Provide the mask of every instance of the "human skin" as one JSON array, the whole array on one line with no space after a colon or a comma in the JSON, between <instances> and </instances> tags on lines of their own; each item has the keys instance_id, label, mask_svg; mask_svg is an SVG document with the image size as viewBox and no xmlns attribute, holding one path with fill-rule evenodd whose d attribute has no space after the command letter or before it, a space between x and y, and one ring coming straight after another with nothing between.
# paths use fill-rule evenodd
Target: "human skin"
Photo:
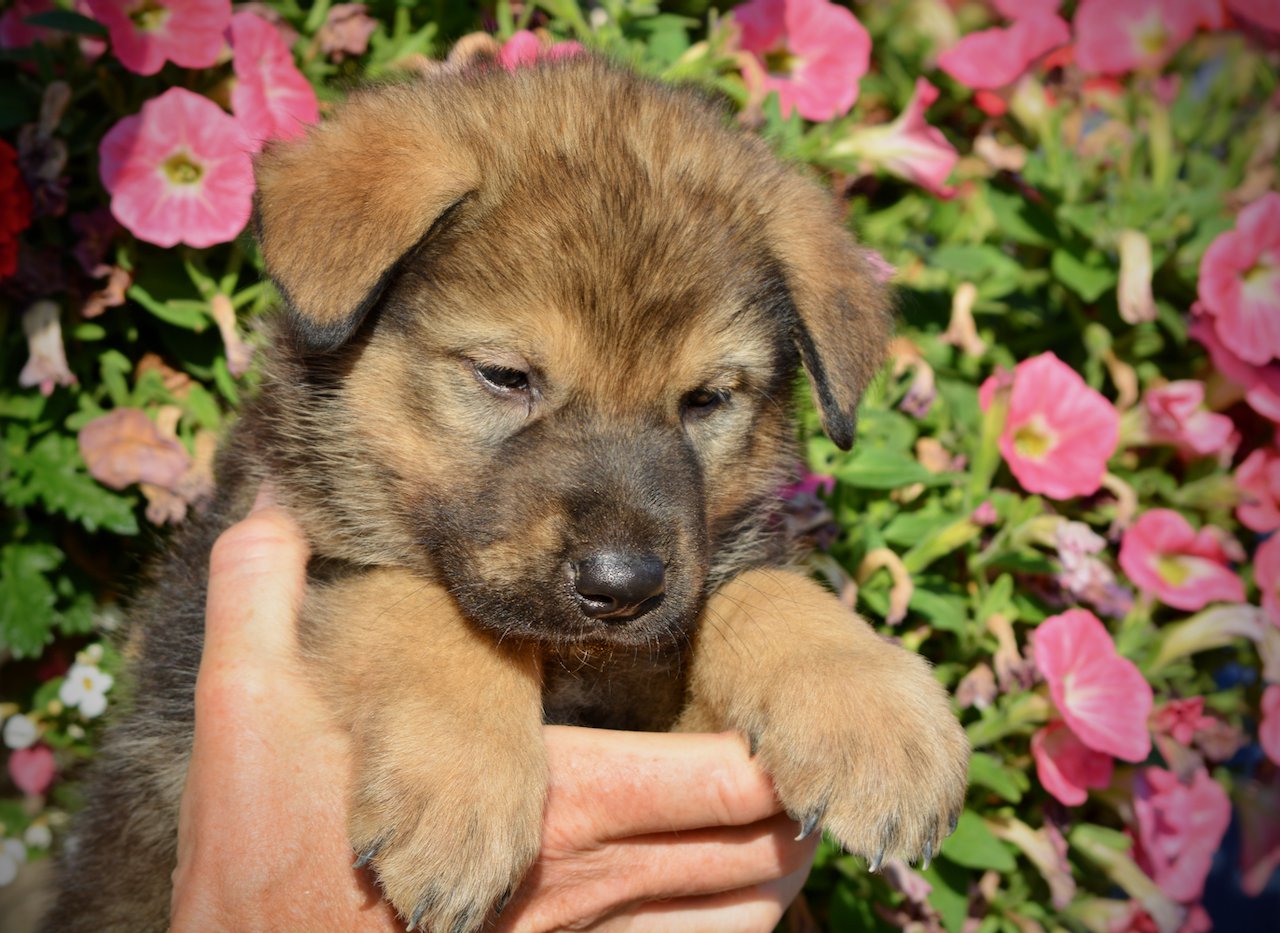
<instances>
[{"instance_id":1,"label":"human skin","mask_svg":"<svg viewBox=\"0 0 1280 933\"><path fill-rule=\"evenodd\" d=\"M351 762L348 742L296 665L295 621L305 588L306 543L291 518L265 495L246 519L222 534L211 556L204 653L197 683L195 740L180 812L178 860L173 878L172 929L176 931L401 931L405 925L381 899L370 872L354 870L344 822ZM750 759L742 739L732 734L673 735L547 726L544 732L551 773L540 856L494 928L502 933L536 933L553 930L770 932L803 884L813 858L817 839L796 842L797 824L780 811L769 780Z\"/></svg>"}]
</instances>

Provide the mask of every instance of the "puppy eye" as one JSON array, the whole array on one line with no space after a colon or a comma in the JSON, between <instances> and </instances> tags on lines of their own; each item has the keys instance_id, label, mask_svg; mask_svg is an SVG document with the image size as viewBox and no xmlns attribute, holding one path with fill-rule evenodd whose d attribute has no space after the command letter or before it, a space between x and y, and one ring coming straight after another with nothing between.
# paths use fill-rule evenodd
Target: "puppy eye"
<instances>
[{"instance_id":1,"label":"puppy eye","mask_svg":"<svg viewBox=\"0 0 1280 933\"><path fill-rule=\"evenodd\" d=\"M477 376L484 385L492 391L503 396L528 392L530 388L529 373L516 369L488 364L474 363L474 370Z\"/></svg>"},{"instance_id":2,"label":"puppy eye","mask_svg":"<svg viewBox=\"0 0 1280 933\"><path fill-rule=\"evenodd\" d=\"M688 418L697 418L704 417L724 406L729 401L730 393L728 389L715 389L703 386L690 392L682 400L682 416Z\"/></svg>"}]
</instances>

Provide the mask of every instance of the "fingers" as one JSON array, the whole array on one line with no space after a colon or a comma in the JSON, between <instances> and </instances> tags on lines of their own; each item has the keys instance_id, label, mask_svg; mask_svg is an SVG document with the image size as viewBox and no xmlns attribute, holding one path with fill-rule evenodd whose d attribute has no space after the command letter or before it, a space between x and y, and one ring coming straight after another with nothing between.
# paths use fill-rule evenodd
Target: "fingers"
<instances>
[{"instance_id":1,"label":"fingers","mask_svg":"<svg viewBox=\"0 0 1280 933\"><path fill-rule=\"evenodd\" d=\"M589 928L595 933L704 933L710 929L720 933L767 933L775 929L789 905L804 885L810 869L807 865L785 877L723 894L647 903Z\"/></svg>"},{"instance_id":2,"label":"fingers","mask_svg":"<svg viewBox=\"0 0 1280 933\"><path fill-rule=\"evenodd\" d=\"M266 655L276 658L293 649L293 624L305 591L305 571L308 551L304 536L285 510L273 504L265 486L248 517L224 531L213 547L210 558L210 575L206 611L205 660ZM285 620L290 624L277 624L277 620Z\"/></svg>"},{"instance_id":3,"label":"fingers","mask_svg":"<svg viewBox=\"0 0 1280 933\"><path fill-rule=\"evenodd\" d=\"M742 826L763 820L780 812L770 780L750 758L744 741L736 735L633 733L549 726L545 731L552 776L546 812L547 832L562 830L602 842L655 833L684 831L716 826Z\"/></svg>"}]
</instances>

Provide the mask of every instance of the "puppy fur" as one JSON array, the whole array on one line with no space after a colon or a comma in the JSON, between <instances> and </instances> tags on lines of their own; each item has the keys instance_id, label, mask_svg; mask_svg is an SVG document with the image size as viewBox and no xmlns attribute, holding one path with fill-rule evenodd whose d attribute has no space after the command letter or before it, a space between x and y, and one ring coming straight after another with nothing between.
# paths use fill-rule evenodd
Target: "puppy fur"
<instances>
[{"instance_id":1,"label":"puppy fur","mask_svg":"<svg viewBox=\"0 0 1280 933\"><path fill-rule=\"evenodd\" d=\"M131 612L128 695L88 778L87 804L61 857L60 893L46 930L165 930L178 808L190 744L209 550L267 476L306 532L314 555L301 631L306 664L357 749L350 818L353 851L375 870L386 896L414 928L459 933L481 929L522 878L537 854L547 770L539 732L543 721L636 729L739 730L751 740L790 814L872 860L934 852L963 804L968 747L942 690L920 658L885 641L820 587L786 567L776 493L796 458L791 392L798 367L804 367L828 435L849 448L859 394L878 369L890 326L889 297L822 191L697 97L585 57L514 71L483 67L360 92L302 141L271 146L257 161L257 237L286 307L273 329L264 389L239 420L221 456L215 505L178 535ZM593 618L574 591L574 569L602 549L655 555L664 565L664 593L648 611L625 619Z\"/></svg>"}]
</instances>

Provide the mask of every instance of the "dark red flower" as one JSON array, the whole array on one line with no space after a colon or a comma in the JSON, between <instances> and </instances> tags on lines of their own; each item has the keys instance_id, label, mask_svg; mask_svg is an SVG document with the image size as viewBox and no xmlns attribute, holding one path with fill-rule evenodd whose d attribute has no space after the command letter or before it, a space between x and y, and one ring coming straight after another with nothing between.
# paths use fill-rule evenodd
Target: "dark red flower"
<instances>
[{"instance_id":1,"label":"dark red flower","mask_svg":"<svg viewBox=\"0 0 1280 933\"><path fill-rule=\"evenodd\" d=\"M30 194L23 181L17 163L17 152L6 142L0 139L0 280L16 274L18 262L18 234L30 225L32 205Z\"/></svg>"}]
</instances>

